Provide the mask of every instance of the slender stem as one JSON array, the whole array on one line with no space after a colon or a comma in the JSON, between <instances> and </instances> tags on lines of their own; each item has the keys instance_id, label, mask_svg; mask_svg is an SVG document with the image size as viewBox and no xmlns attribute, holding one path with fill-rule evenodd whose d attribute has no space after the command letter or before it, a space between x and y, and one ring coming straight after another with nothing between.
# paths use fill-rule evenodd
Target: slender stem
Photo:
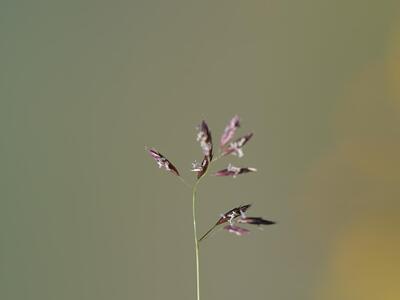
<instances>
[{"instance_id":1,"label":"slender stem","mask_svg":"<svg viewBox=\"0 0 400 300\"><path fill-rule=\"evenodd\" d=\"M218 157L211 162L210 162L208 167L205 172L196 182L193 186L192 195L192 202L193 224L194 232L195 246L196 268L196 282L197 300L200 300L200 269L199 256L200 252L199 245L200 241L198 238L197 234L196 217L196 203L197 187L200 182L207 174L212 162L214 162L218 159L222 157L224 155L219 155ZM203 238L205 237L204 235Z\"/></svg>"},{"instance_id":2,"label":"slender stem","mask_svg":"<svg viewBox=\"0 0 400 300\"><path fill-rule=\"evenodd\" d=\"M197 186L199 182L199 180L198 180L193 187L192 200L193 219L194 233L195 245L196 265L196 282L197 300L200 300L200 281L199 274L200 276L199 263L199 241L197 236L196 215L196 198Z\"/></svg>"}]
</instances>

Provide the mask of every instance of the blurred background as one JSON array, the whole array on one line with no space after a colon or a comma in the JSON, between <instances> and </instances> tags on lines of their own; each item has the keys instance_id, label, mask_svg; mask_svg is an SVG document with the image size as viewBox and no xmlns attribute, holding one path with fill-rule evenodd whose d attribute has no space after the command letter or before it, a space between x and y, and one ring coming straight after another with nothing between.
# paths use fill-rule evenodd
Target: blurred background
<instances>
[{"instance_id":1,"label":"blurred background","mask_svg":"<svg viewBox=\"0 0 400 300\"><path fill-rule=\"evenodd\" d=\"M21 1L1 0L0 5L0 162L0 298L9 300L132 299L195 299L195 272L190 191L177 178L158 168L144 150L145 145L154 146L171 160L191 183L193 176L189 171L192 161L201 159L201 151L195 139L197 124L206 119L217 141L229 118L238 113L242 118L241 134L254 131L254 138L246 145L244 158L230 157L217 163L216 170L230 163L258 168L259 172L235 178L206 178L199 187L198 226L201 234L225 211L240 204L253 203L250 213L279 223L241 238L221 231L206 240L201 249L201 279L202 299L236 299L359 300L400 299L400 42L399 1L338 0L334 1L92 1Z\"/></svg>"}]
</instances>

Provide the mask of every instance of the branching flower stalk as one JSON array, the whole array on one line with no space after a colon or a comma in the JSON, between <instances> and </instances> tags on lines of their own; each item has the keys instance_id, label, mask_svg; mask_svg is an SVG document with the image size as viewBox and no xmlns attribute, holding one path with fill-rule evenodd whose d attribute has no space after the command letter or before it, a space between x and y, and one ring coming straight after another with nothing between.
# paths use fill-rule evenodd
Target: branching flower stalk
<instances>
[{"instance_id":1,"label":"branching flower stalk","mask_svg":"<svg viewBox=\"0 0 400 300\"><path fill-rule=\"evenodd\" d=\"M204 156L200 164L196 162L192 164L192 171L197 173L197 179L193 185L188 185L181 176L177 168L163 155L154 148L145 148L154 160L155 160L159 167L164 169L177 177L186 185L192 187L192 203L193 225L195 248L196 272L196 299L200 300L200 243L204 241L214 229L223 224L227 224L222 228L231 233L241 236L249 233L249 229L237 225L237 224L254 225L258 226L275 224L275 222L264 219L260 217L247 217L246 212L251 206L251 204L241 205L232 209L221 215L215 224L204 234L198 239L196 216L196 210L197 188L202 179L207 175L212 164L222 158L231 154L240 158L244 155L242 147L252 138L253 133L249 133L231 142L234 136L236 131L240 126L240 121L238 116L234 116L227 125L220 139L219 145L220 149L217 157L213 158L213 145L211 133L205 120L198 126L197 140L200 144ZM258 171L254 168L250 167L237 167L229 164L226 168L218 171L213 174L214 176L231 177L235 178L239 175Z\"/></svg>"}]
</instances>

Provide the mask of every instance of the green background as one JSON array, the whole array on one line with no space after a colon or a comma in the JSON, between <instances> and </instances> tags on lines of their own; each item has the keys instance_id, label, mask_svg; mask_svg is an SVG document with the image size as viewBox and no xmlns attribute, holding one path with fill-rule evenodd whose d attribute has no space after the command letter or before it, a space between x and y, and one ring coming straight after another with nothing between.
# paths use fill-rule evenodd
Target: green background
<instances>
[{"instance_id":1,"label":"green background","mask_svg":"<svg viewBox=\"0 0 400 300\"><path fill-rule=\"evenodd\" d=\"M0 300L195 299L195 272L190 191L176 178L158 168L144 150L144 146L154 146L169 158L190 182L193 175L189 171L191 161L201 159L195 128L203 118L207 120L216 141L230 117L237 113L243 118L240 133L255 131L241 160L230 157L215 168L223 168L230 162L242 166L258 167L259 172L234 179L210 177L202 182L199 193L198 220L199 231L203 232L225 211L240 204L253 203L251 214L278 221L276 225L240 238L221 231L206 240L201 249L201 277L202 299L256 299L337 300L400 299L400 233L400 42L399 1L365 1L357 0L323 1L39 1L0 0Z\"/></svg>"}]
</instances>

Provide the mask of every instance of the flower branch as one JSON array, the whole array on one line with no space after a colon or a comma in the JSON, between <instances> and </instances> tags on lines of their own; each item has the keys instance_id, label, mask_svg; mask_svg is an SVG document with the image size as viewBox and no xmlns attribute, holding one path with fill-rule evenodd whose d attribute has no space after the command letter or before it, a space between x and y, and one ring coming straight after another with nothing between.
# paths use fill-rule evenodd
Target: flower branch
<instances>
[{"instance_id":1,"label":"flower branch","mask_svg":"<svg viewBox=\"0 0 400 300\"><path fill-rule=\"evenodd\" d=\"M220 215L220 217L212 227L199 239L197 232L196 212L197 190L200 182L208 173L212 164L221 159L231 154L240 158L244 156L243 148L253 136L253 133L249 133L242 136L233 141L232 140L237 131L240 126L240 119L236 114L228 123L223 132L219 141L219 153L214 159L213 154L213 145L211 132L206 122L202 121L198 127L197 140L200 144L203 156L203 158L200 163L195 161L192 165L191 171L195 172L197 177L192 189L192 211L195 248L196 274L196 294L197 300L200 300L200 242L207 238L214 229L222 225L224 230L239 236L247 235L251 231L243 226L252 225L259 226L272 225L276 223L259 217L246 217L246 213L252 204L240 205ZM157 149L145 147L147 151L156 162L159 167L178 177L185 185L189 186L181 176L177 168L163 155ZM214 172L213 176L235 178L239 175L255 172L258 170L252 167L237 167L230 164L224 169Z\"/></svg>"}]
</instances>

